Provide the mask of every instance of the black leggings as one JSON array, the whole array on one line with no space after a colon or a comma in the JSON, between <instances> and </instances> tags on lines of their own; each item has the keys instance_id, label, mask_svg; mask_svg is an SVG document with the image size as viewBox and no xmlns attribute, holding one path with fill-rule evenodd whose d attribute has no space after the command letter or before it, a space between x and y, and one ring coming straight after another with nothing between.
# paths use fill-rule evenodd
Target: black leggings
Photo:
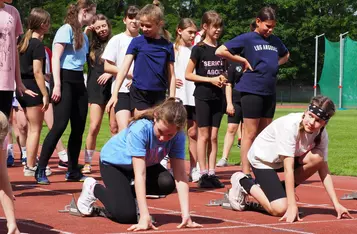
<instances>
[{"instance_id":1,"label":"black leggings","mask_svg":"<svg viewBox=\"0 0 357 234\"><path fill-rule=\"evenodd\" d=\"M129 184L134 177L133 169L129 169L111 165L103 164L101 161L100 166L100 172L105 186L98 184L94 187L94 194L104 205L109 218L118 223L132 224L137 223L137 216L135 200L135 193L134 186ZM146 168L146 193L153 195L167 195L173 192L176 186L174 179L170 173L160 164L157 164Z\"/></svg>"},{"instance_id":2,"label":"black leggings","mask_svg":"<svg viewBox=\"0 0 357 234\"><path fill-rule=\"evenodd\" d=\"M71 127L71 132L68 141L68 145L67 147L69 160L68 165L68 171L73 172L78 171L78 160L82 142L82 138L85 127L86 120L88 109L88 97L86 88L84 84L83 72L61 69L61 98L59 102L53 103L54 117L53 127L52 128L47 135L43 143L39 161L39 168L44 169L47 165L50 158L53 153L56 146L67 126L70 119ZM51 88L53 88L53 82L51 82Z\"/></svg>"}]
</instances>

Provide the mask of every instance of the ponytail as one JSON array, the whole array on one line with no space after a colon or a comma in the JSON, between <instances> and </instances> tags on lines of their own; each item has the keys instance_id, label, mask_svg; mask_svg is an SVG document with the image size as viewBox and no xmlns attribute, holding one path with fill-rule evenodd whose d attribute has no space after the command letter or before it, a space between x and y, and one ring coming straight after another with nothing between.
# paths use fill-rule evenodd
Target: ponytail
<instances>
[{"instance_id":1,"label":"ponytail","mask_svg":"<svg viewBox=\"0 0 357 234\"><path fill-rule=\"evenodd\" d=\"M32 29L28 29L25 34L22 38L18 46L18 49L19 53L25 53L25 52L27 49L29 45L29 42L32 37L33 30Z\"/></svg>"},{"instance_id":2,"label":"ponytail","mask_svg":"<svg viewBox=\"0 0 357 234\"><path fill-rule=\"evenodd\" d=\"M78 14L79 12L76 5L74 4L70 4L67 11L67 15L65 19L65 23L68 23L71 27L74 35L73 40L73 42L75 50L77 50L81 49L84 43L84 39L82 31L82 27L79 21L78 20Z\"/></svg>"},{"instance_id":3,"label":"ponytail","mask_svg":"<svg viewBox=\"0 0 357 234\"><path fill-rule=\"evenodd\" d=\"M201 34L201 39L200 40L197 44L197 46L203 46L204 44L203 40L204 41L206 37L206 33L205 29L202 35Z\"/></svg>"}]
</instances>

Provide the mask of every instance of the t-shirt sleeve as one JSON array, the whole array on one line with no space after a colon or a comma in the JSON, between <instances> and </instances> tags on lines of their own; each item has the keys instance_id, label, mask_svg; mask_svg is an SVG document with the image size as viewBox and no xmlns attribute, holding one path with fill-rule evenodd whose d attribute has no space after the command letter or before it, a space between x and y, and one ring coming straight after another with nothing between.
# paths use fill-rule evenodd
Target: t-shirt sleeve
<instances>
[{"instance_id":1,"label":"t-shirt sleeve","mask_svg":"<svg viewBox=\"0 0 357 234\"><path fill-rule=\"evenodd\" d=\"M133 38L128 47L126 54L130 54L135 55L138 53L138 38L141 38L139 37L137 38Z\"/></svg>"},{"instance_id":2,"label":"t-shirt sleeve","mask_svg":"<svg viewBox=\"0 0 357 234\"><path fill-rule=\"evenodd\" d=\"M23 34L23 29L20 15L17 9L15 9L15 17L16 23L15 36L17 37L22 34Z\"/></svg>"},{"instance_id":3,"label":"t-shirt sleeve","mask_svg":"<svg viewBox=\"0 0 357 234\"><path fill-rule=\"evenodd\" d=\"M190 59L195 60L193 61L198 61L202 60L199 58L201 58L200 47L196 45L196 46L193 47L191 52Z\"/></svg>"},{"instance_id":4,"label":"t-shirt sleeve","mask_svg":"<svg viewBox=\"0 0 357 234\"><path fill-rule=\"evenodd\" d=\"M233 55L238 54L240 54L242 52L245 45L245 40L246 36L247 35L243 34L236 37L231 40L224 43L224 45Z\"/></svg>"},{"instance_id":5,"label":"t-shirt sleeve","mask_svg":"<svg viewBox=\"0 0 357 234\"><path fill-rule=\"evenodd\" d=\"M229 63L228 72L228 82L232 84L234 86L237 81L238 83L238 78L240 78L243 73L242 70L242 65L238 63Z\"/></svg>"},{"instance_id":6,"label":"t-shirt sleeve","mask_svg":"<svg viewBox=\"0 0 357 234\"><path fill-rule=\"evenodd\" d=\"M168 50L169 48L169 62L175 62L175 57L174 48L172 43L170 43Z\"/></svg>"},{"instance_id":7,"label":"t-shirt sleeve","mask_svg":"<svg viewBox=\"0 0 357 234\"><path fill-rule=\"evenodd\" d=\"M294 125L285 124L282 128L282 129L276 137L277 153L279 155L290 157L295 157L295 152L298 133L298 128Z\"/></svg>"},{"instance_id":8,"label":"t-shirt sleeve","mask_svg":"<svg viewBox=\"0 0 357 234\"><path fill-rule=\"evenodd\" d=\"M276 38L277 42L277 46L278 52L279 57L281 57L285 56L288 52L288 50L281 40L277 37Z\"/></svg>"},{"instance_id":9,"label":"t-shirt sleeve","mask_svg":"<svg viewBox=\"0 0 357 234\"><path fill-rule=\"evenodd\" d=\"M127 143L128 151L131 156L140 156L145 157L146 155L146 138L145 129L147 128L141 128L143 127L138 128L134 125L135 126L131 126L127 135Z\"/></svg>"},{"instance_id":10,"label":"t-shirt sleeve","mask_svg":"<svg viewBox=\"0 0 357 234\"><path fill-rule=\"evenodd\" d=\"M45 52L45 48L43 44L39 40L34 46L32 57L33 57L33 60L41 60L45 58L46 56Z\"/></svg>"},{"instance_id":11,"label":"t-shirt sleeve","mask_svg":"<svg viewBox=\"0 0 357 234\"><path fill-rule=\"evenodd\" d=\"M118 49L117 49L120 42L120 40L115 40L117 39L113 38L111 39L110 39L102 55L102 59L108 60L112 62L116 63L117 59L117 53Z\"/></svg>"},{"instance_id":12,"label":"t-shirt sleeve","mask_svg":"<svg viewBox=\"0 0 357 234\"><path fill-rule=\"evenodd\" d=\"M324 161L327 161L328 159L328 135L326 130L325 128L321 135L321 140L319 145L314 148L317 149L321 151L323 153Z\"/></svg>"},{"instance_id":13,"label":"t-shirt sleeve","mask_svg":"<svg viewBox=\"0 0 357 234\"><path fill-rule=\"evenodd\" d=\"M185 158L185 139L186 139L185 135L181 130L175 137L173 140L172 146L169 153L168 154L170 158L186 159Z\"/></svg>"},{"instance_id":14,"label":"t-shirt sleeve","mask_svg":"<svg viewBox=\"0 0 357 234\"><path fill-rule=\"evenodd\" d=\"M68 24L66 24L59 28L57 32L56 33L53 43L55 44L56 43L73 44L72 38L73 34L73 32L71 26Z\"/></svg>"}]
</instances>

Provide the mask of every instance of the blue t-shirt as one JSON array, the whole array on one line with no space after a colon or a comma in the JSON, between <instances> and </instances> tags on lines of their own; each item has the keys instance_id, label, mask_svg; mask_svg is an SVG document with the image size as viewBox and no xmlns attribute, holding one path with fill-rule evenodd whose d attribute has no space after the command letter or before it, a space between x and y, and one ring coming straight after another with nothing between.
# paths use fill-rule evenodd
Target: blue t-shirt
<instances>
[{"instance_id":1,"label":"blue t-shirt","mask_svg":"<svg viewBox=\"0 0 357 234\"><path fill-rule=\"evenodd\" d=\"M56 43L60 43L65 44L65 47L62 55L60 59L60 67L64 69L72 70L77 71L83 71L83 66L86 61L86 56L89 51L89 43L87 35L83 33L84 38L84 42L82 48L78 50L74 50L74 36L72 28L69 24L64 24L66 25L61 26L56 33L55 37L53 41L53 50Z\"/></svg>"},{"instance_id":2,"label":"blue t-shirt","mask_svg":"<svg viewBox=\"0 0 357 234\"><path fill-rule=\"evenodd\" d=\"M279 68L278 62L279 58L285 56L288 52L288 50L279 38L273 35L266 38L255 32L250 32L238 36L229 41L224 44L232 54L241 54L241 56L246 58L252 67L253 71L248 70L244 72L239 83L235 87L238 91L251 93L261 95L275 95L276 89L276 79Z\"/></svg>"},{"instance_id":3,"label":"blue t-shirt","mask_svg":"<svg viewBox=\"0 0 357 234\"><path fill-rule=\"evenodd\" d=\"M167 155L171 158L185 159L185 135L183 131L179 131L172 139L166 142L160 142L155 135L153 127L154 127L154 122L146 119L141 119L136 121L123 130L118 134L112 137L103 147L100 154L100 159L102 163L107 164L132 167L132 156L141 157L145 157L146 167L157 164Z\"/></svg>"},{"instance_id":4,"label":"blue t-shirt","mask_svg":"<svg viewBox=\"0 0 357 234\"><path fill-rule=\"evenodd\" d=\"M164 91L168 89L168 62L174 62L175 60L173 45L172 43L163 38L157 39L147 37L143 36L144 35L134 38L133 38L127 50L126 54L130 54L134 55L134 59L135 63L133 74L133 85L137 88L143 90L160 91Z\"/></svg>"}]
</instances>

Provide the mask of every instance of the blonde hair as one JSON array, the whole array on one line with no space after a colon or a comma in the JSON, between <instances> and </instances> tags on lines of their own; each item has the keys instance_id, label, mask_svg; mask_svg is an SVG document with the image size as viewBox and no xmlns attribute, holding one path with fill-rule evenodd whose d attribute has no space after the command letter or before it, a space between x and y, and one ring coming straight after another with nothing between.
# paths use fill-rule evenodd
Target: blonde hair
<instances>
[{"instance_id":1,"label":"blonde hair","mask_svg":"<svg viewBox=\"0 0 357 234\"><path fill-rule=\"evenodd\" d=\"M32 37L32 33L36 30L40 29L43 23L44 24L50 23L50 14L46 11L41 8L33 8L31 11L27 21L27 30L24 36L21 40L18 46L19 53L24 53L27 49L29 45L29 42Z\"/></svg>"},{"instance_id":2,"label":"blonde hair","mask_svg":"<svg viewBox=\"0 0 357 234\"><path fill-rule=\"evenodd\" d=\"M78 20L78 16L79 12L81 9L85 9L89 10L96 6L96 5L93 1L89 0L78 0L76 4L72 4L68 6L67 14L65 19L65 23L69 24L71 27L73 31L74 37L73 42L74 40L74 46L75 50L81 49L83 45L84 41L82 26Z\"/></svg>"},{"instance_id":3,"label":"blonde hair","mask_svg":"<svg viewBox=\"0 0 357 234\"><path fill-rule=\"evenodd\" d=\"M167 99L163 102L163 103L155 107L148 109L140 115L136 116L135 116L131 119L131 123L132 123L138 120L143 119L154 120L154 119L163 121L170 125L173 124L176 126L178 131L182 130L186 125L187 117L187 113L185 108L181 100L177 98L171 97Z\"/></svg>"},{"instance_id":4,"label":"blonde hair","mask_svg":"<svg viewBox=\"0 0 357 234\"><path fill-rule=\"evenodd\" d=\"M144 16L153 21L157 24L159 24L161 21L164 22L164 15L163 11L158 5L160 5L159 1L155 1L157 2L157 5L154 4L148 4L142 8L139 12L139 17L143 17ZM159 33L168 41L172 40L171 39L171 34L166 30L162 27Z\"/></svg>"},{"instance_id":5,"label":"blonde hair","mask_svg":"<svg viewBox=\"0 0 357 234\"><path fill-rule=\"evenodd\" d=\"M329 97L321 95L316 95L318 96L313 97L310 102L311 105L314 105L320 108L325 112L327 113L330 118L335 114L336 109L335 105L331 99ZM321 135L325 127L322 127L319 132L319 134L315 137L314 142L315 142L315 146L317 146L320 144L321 140ZM304 130L303 122L301 120L299 127L299 134L302 134ZM303 117L303 119L305 115L304 113Z\"/></svg>"},{"instance_id":6,"label":"blonde hair","mask_svg":"<svg viewBox=\"0 0 357 234\"><path fill-rule=\"evenodd\" d=\"M176 29L176 39L174 45L174 49L177 50L179 49L180 42L181 36L177 33L178 29L185 30L187 28L192 27L196 27L196 26L193 20L189 18L182 18L179 23Z\"/></svg>"},{"instance_id":7,"label":"blonde hair","mask_svg":"<svg viewBox=\"0 0 357 234\"><path fill-rule=\"evenodd\" d=\"M211 10L204 13L201 20L201 25L202 29L205 23L208 27L209 26L223 27L223 20L219 14L216 11L212 10ZM203 42L206 36L206 32L204 29L201 39L199 43L197 43L198 46L202 46L204 44Z\"/></svg>"},{"instance_id":8,"label":"blonde hair","mask_svg":"<svg viewBox=\"0 0 357 234\"><path fill-rule=\"evenodd\" d=\"M6 116L3 112L0 111L0 147L2 146L5 139L8 133L9 125L8 120Z\"/></svg>"}]
</instances>

